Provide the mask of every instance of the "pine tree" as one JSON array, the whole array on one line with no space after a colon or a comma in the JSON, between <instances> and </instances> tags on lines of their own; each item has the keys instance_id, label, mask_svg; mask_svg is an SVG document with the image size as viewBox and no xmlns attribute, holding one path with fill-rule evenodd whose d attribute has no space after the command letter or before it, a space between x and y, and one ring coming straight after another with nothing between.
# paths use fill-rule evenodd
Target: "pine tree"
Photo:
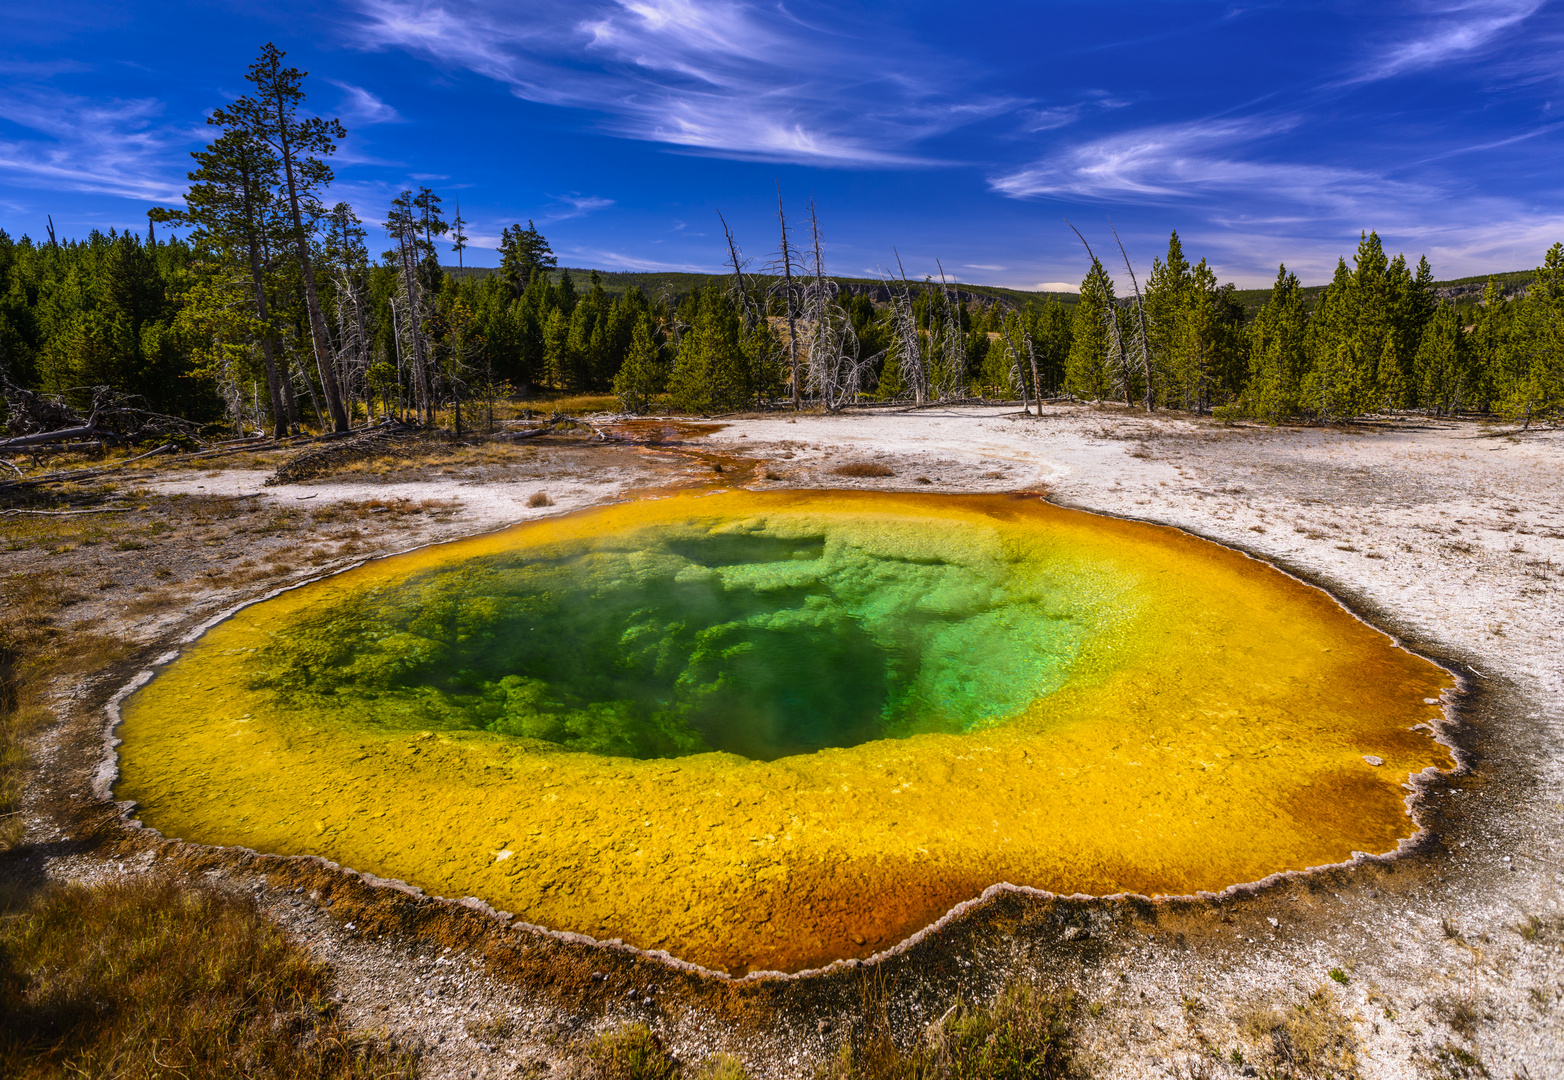
<instances>
[{"instance_id":1,"label":"pine tree","mask_svg":"<svg viewBox=\"0 0 1564 1080\"><path fill-rule=\"evenodd\" d=\"M1114 345L1111 321L1113 317L1112 308L1115 302L1113 283L1098 260L1094 260L1081 286L1080 297L1071 326L1071 342L1066 360L1064 386L1066 391L1081 400L1101 401L1111 394L1109 372Z\"/></svg>"},{"instance_id":2,"label":"pine tree","mask_svg":"<svg viewBox=\"0 0 1564 1080\"><path fill-rule=\"evenodd\" d=\"M625 411L636 414L648 412L653 397L663 389L667 376L661 350L655 340L655 328L649 313L642 313L635 321L630 345L623 364L613 379L613 390Z\"/></svg>"},{"instance_id":3,"label":"pine tree","mask_svg":"<svg viewBox=\"0 0 1564 1080\"><path fill-rule=\"evenodd\" d=\"M686 412L706 414L742 408L749 403L753 392L750 363L743 347L741 318L725 289L714 283L691 298L694 307L688 332L682 335L669 385L669 391L676 407Z\"/></svg>"},{"instance_id":4,"label":"pine tree","mask_svg":"<svg viewBox=\"0 0 1564 1080\"><path fill-rule=\"evenodd\" d=\"M1311 320L1310 373L1305 395L1316 415L1329 420L1350 419L1386 405L1400 376L1391 267L1376 232L1363 233L1351 272L1341 259L1332 282L1322 297ZM1404 260L1396 276L1402 277Z\"/></svg>"},{"instance_id":5,"label":"pine tree","mask_svg":"<svg viewBox=\"0 0 1564 1080\"><path fill-rule=\"evenodd\" d=\"M1523 431L1539 418L1557 419L1564 410L1564 244L1554 244L1525 296L1514 304L1508 332L1503 335L1495 364L1494 409L1506 418L1523 420Z\"/></svg>"},{"instance_id":6,"label":"pine tree","mask_svg":"<svg viewBox=\"0 0 1564 1080\"><path fill-rule=\"evenodd\" d=\"M459 271L464 270L464 253L468 245L468 237L465 231L465 227L468 223L461 215L458 196L454 202L455 211L451 223L452 251L458 255L458 265Z\"/></svg>"},{"instance_id":7,"label":"pine tree","mask_svg":"<svg viewBox=\"0 0 1564 1080\"><path fill-rule=\"evenodd\" d=\"M275 438L287 436L290 419L275 350L275 332L271 326L268 293L269 272L262 253L278 244L281 225L272 199L279 182L279 162L270 147L242 126L227 130L203 150L191 153L198 167L187 175L190 182L183 210L154 208L152 218L192 227L191 243L212 258L207 269L218 277L230 277L230 267L241 266L247 275L254 320L248 328L260 345ZM219 288L199 294L219 306L226 303ZM223 320L228 332L237 329L233 320ZM208 123L219 123L215 115Z\"/></svg>"},{"instance_id":8,"label":"pine tree","mask_svg":"<svg viewBox=\"0 0 1564 1080\"><path fill-rule=\"evenodd\" d=\"M297 117L304 100L302 81L307 74L281 64L285 54L269 42L246 76L256 90L255 97L240 97L228 108L214 111L211 121L231 131L243 130L252 138L267 144L281 167L283 208L290 220L289 245L300 275L317 372L336 431L348 431L349 423L332 370L329 334L320 304L310 248L312 224L323 212L317 193L329 186L334 175L324 159L336 150L336 141L346 137L345 128L335 119Z\"/></svg>"},{"instance_id":9,"label":"pine tree","mask_svg":"<svg viewBox=\"0 0 1564 1080\"><path fill-rule=\"evenodd\" d=\"M1467 333L1463 332L1458 313L1452 304L1438 305L1425 325L1414 361L1416 399L1423 408L1431 409L1437 417L1452 414L1462 407L1472 390L1469 367L1471 351Z\"/></svg>"},{"instance_id":10,"label":"pine tree","mask_svg":"<svg viewBox=\"0 0 1564 1080\"><path fill-rule=\"evenodd\" d=\"M543 353L542 379L545 385L563 389L569 387L572 368L569 354L570 320L562 308L556 306L549 309L542 327Z\"/></svg>"},{"instance_id":11,"label":"pine tree","mask_svg":"<svg viewBox=\"0 0 1564 1080\"><path fill-rule=\"evenodd\" d=\"M1303 412L1303 382L1307 366L1305 343L1308 320L1297 277L1281 265L1271 296L1259 311L1249 332L1249 377L1244 393L1243 405L1246 412L1274 424Z\"/></svg>"},{"instance_id":12,"label":"pine tree","mask_svg":"<svg viewBox=\"0 0 1564 1080\"><path fill-rule=\"evenodd\" d=\"M501 269L515 296L519 297L547 269L557 267L557 261L547 241L529 219L528 226L524 231L519 224L504 228L499 251L502 256Z\"/></svg>"}]
</instances>

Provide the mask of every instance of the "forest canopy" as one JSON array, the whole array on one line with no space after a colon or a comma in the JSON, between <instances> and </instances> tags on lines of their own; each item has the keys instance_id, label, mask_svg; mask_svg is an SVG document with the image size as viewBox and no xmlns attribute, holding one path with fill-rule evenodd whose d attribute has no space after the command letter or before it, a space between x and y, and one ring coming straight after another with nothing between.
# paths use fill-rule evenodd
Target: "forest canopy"
<instances>
[{"instance_id":1,"label":"forest canopy","mask_svg":"<svg viewBox=\"0 0 1564 1080\"><path fill-rule=\"evenodd\" d=\"M1534 273L1442 296L1425 257L1414 266L1368 231L1325 288L1306 288L1283 265L1264 299L1241 296L1202 259L1191 264L1176 233L1143 278L1125 257L1131 290L1091 252L1078 296L1021 294L896 273L875 284L830 275L815 205L793 222L779 202L777 248L757 271L728 231L725 274L608 288L598 272L564 270L534 222L504 227L495 273L465 267L469 239L459 205L426 186L397 195L373 236L350 204L329 199L341 123L308 114L303 74L268 44L247 74L251 92L207 117L214 138L194 158L183 205L150 208L147 235L116 231L41 243L0 233L0 368L11 435L25 434L20 400L50 400L85 415L109 393L150 413L280 436L308 427L339 431L386 415L460 425L463 403L558 393L615 395L626 412L659 408L708 413L786 405L836 409L857 402L1018 398L1025 406L1060 397L1281 421L1339 421L1391 409L1557 422L1564 410L1564 245L1554 244Z\"/></svg>"}]
</instances>

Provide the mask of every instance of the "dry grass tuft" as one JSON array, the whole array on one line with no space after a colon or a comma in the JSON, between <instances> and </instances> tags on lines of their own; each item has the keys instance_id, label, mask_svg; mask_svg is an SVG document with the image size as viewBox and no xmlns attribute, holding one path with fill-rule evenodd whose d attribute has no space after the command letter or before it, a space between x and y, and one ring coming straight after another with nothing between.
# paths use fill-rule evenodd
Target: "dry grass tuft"
<instances>
[{"instance_id":1,"label":"dry grass tuft","mask_svg":"<svg viewBox=\"0 0 1564 1080\"><path fill-rule=\"evenodd\" d=\"M859 1043L846 1042L835 1060L821 1074L822 1080L919 1080L938 1077L942 1080L1065 1080L1081 1075L1070 1024L1078 1005L1071 993L1051 994L1024 984L1012 984L986 1007L972 1008L959 1004L911 1050L898 1049L881 1010L880 1019Z\"/></svg>"},{"instance_id":2,"label":"dry grass tuft","mask_svg":"<svg viewBox=\"0 0 1564 1080\"><path fill-rule=\"evenodd\" d=\"M730 1055L720 1053L706 1059L697 1066L691 1075L692 1080L748 1080L749 1073L738 1059Z\"/></svg>"},{"instance_id":3,"label":"dry grass tuft","mask_svg":"<svg viewBox=\"0 0 1564 1080\"><path fill-rule=\"evenodd\" d=\"M679 1065L656 1036L645 1025L635 1024L600 1036L593 1040L586 1049L587 1075L594 1080L677 1080L681 1072Z\"/></svg>"},{"instance_id":4,"label":"dry grass tuft","mask_svg":"<svg viewBox=\"0 0 1564 1080\"><path fill-rule=\"evenodd\" d=\"M126 1077L383 1077L416 1075L416 1060L347 1030L330 998L330 970L314 962L258 913L250 901L159 880L91 887L51 885L27 897L14 890L0 900L0 1072L18 1080L69 1075Z\"/></svg>"},{"instance_id":5,"label":"dry grass tuft","mask_svg":"<svg viewBox=\"0 0 1564 1080\"><path fill-rule=\"evenodd\" d=\"M128 647L123 639L79 629L65 630L54 621L61 610L78 597L57 573L27 573L0 579L0 851L13 846L20 837L24 825L17 811L27 768L26 737L50 716L42 696L52 677L101 668L124 656Z\"/></svg>"},{"instance_id":6,"label":"dry grass tuft","mask_svg":"<svg viewBox=\"0 0 1564 1080\"><path fill-rule=\"evenodd\" d=\"M1301 1080L1305 1078L1356 1075L1356 1040L1349 1020L1341 1011L1329 989L1322 986L1301 1003L1276 1008L1256 1008L1239 1017L1239 1030L1246 1040L1257 1047L1263 1064L1262 1075L1273 1076L1280 1080Z\"/></svg>"},{"instance_id":7,"label":"dry grass tuft","mask_svg":"<svg viewBox=\"0 0 1564 1080\"><path fill-rule=\"evenodd\" d=\"M584 1054L584 1067L579 1074L593 1080L748 1080L749 1073L737 1058L720 1052L689 1068L672 1056L659 1037L643 1024L636 1023L597 1036L587 1044Z\"/></svg>"},{"instance_id":8,"label":"dry grass tuft","mask_svg":"<svg viewBox=\"0 0 1564 1080\"><path fill-rule=\"evenodd\" d=\"M873 462L851 462L837 467L831 470L834 475L858 478L882 478L894 476L894 470L882 464Z\"/></svg>"},{"instance_id":9,"label":"dry grass tuft","mask_svg":"<svg viewBox=\"0 0 1564 1080\"><path fill-rule=\"evenodd\" d=\"M553 501L546 491L537 491L530 496L527 501L527 506L535 508L542 507L546 507L554 505Z\"/></svg>"}]
</instances>

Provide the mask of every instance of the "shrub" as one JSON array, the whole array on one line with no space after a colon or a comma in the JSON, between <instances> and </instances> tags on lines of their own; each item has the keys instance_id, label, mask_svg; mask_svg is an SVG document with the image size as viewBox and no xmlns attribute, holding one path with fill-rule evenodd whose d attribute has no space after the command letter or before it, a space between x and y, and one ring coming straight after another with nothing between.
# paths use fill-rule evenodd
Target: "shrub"
<instances>
[{"instance_id":1,"label":"shrub","mask_svg":"<svg viewBox=\"0 0 1564 1080\"><path fill-rule=\"evenodd\" d=\"M854 462L839 466L831 471L836 475L857 478L881 478L895 475L894 471L885 465L873 462Z\"/></svg>"}]
</instances>

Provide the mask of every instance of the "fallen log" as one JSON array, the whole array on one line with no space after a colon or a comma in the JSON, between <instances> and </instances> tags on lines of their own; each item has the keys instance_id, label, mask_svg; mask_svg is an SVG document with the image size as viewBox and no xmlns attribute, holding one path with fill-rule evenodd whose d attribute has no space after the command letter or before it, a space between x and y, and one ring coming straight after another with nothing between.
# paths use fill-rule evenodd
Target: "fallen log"
<instances>
[{"instance_id":1,"label":"fallen log","mask_svg":"<svg viewBox=\"0 0 1564 1080\"><path fill-rule=\"evenodd\" d=\"M492 435L491 439L510 441L514 441L533 438L555 431L562 425L556 422L541 427L518 432L503 432Z\"/></svg>"},{"instance_id":2,"label":"fallen log","mask_svg":"<svg viewBox=\"0 0 1564 1080\"><path fill-rule=\"evenodd\" d=\"M95 479L109 471L171 449L175 444L167 443L149 452L114 463L89 470L57 472L0 484L0 491L58 482Z\"/></svg>"},{"instance_id":3,"label":"fallen log","mask_svg":"<svg viewBox=\"0 0 1564 1080\"><path fill-rule=\"evenodd\" d=\"M135 507L124 507L100 508L78 510L52 511L21 509L11 509L0 511L0 517L18 515L57 516L71 516L78 515L130 511Z\"/></svg>"},{"instance_id":4,"label":"fallen log","mask_svg":"<svg viewBox=\"0 0 1564 1080\"><path fill-rule=\"evenodd\" d=\"M98 430L90 421L87 425L14 437L0 442L0 449L10 449L78 439L84 439L95 436L101 438L105 433Z\"/></svg>"}]
</instances>

